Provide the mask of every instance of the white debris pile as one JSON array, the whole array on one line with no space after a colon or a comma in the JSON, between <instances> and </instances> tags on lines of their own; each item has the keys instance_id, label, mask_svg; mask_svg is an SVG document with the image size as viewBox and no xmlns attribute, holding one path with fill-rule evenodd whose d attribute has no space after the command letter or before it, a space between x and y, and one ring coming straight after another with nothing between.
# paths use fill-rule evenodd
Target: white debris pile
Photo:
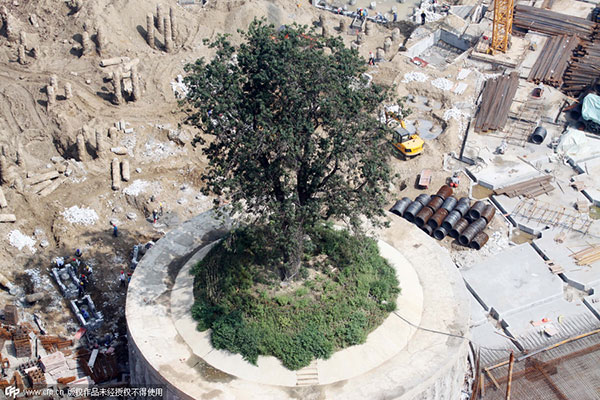
<instances>
[{"instance_id":1,"label":"white debris pile","mask_svg":"<svg viewBox=\"0 0 600 400\"><path fill-rule=\"evenodd\" d=\"M453 82L444 78L438 78L430 82L435 87L444 91L450 90L453 88L454 84Z\"/></svg>"},{"instance_id":2,"label":"white debris pile","mask_svg":"<svg viewBox=\"0 0 600 400\"><path fill-rule=\"evenodd\" d=\"M187 149L181 147L177 145L173 142L162 142L151 138L145 143L144 148L143 156L151 159L155 161L159 161L168 157L176 155L181 154L187 153Z\"/></svg>"},{"instance_id":3,"label":"white debris pile","mask_svg":"<svg viewBox=\"0 0 600 400\"><path fill-rule=\"evenodd\" d=\"M65 219L69 222L73 224L88 225L92 225L96 223L99 218L97 214L93 209L87 208L81 208L77 206L72 206L61 213Z\"/></svg>"},{"instance_id":4,"label":"white debris pile","mask_svg":"<svg viewBox=\"0 0 600 400\"><path fill-rule=\"evenodd\" d=\"M136 196L142 193L147 192L151 192L155 194L161 191L160 184L156 182L149 182L144 180L136 179L126 188L122 191L127 195Z\"/></svg>"},{"instance_id":5,"label":"white debris pile","mask_svg":"<svg viewBox=\"0 0 600 400\"><path fill-rule=\"evenodd\" d=\"M171 86L174 94L176 98L180 99L184 99L187 95L189 91L189 89L185 83L183 81L183 76L178 74L176 80L171 82Z\"/></svg>"},{"instance_id":6,"label":"white debris pile","mask_svg":"<svg viewBox=\"0 0 600 400\"><path fill-rule=\"evenodd\" d=\"M457 80L462 80L466 79L471 72L471 69L466 68L464 69L460 69L457 76Z\"/></svg>"},{"instance_id":7,"label":"white debris pile","mask_svg":"<svg viewBox=\"0 0 600 400\"><path fill-rule=\"evenodd\" d=\"M27 269L23 271L30 277L35 289L38 290L42 289L49 290L53 288L51 281L47 275L42 275L39 269Z\"/></svg>"},{"instance_id":8,"label":"white debris pile","mask_svg":"<svg viewBox=\"0 0 600 400\"><path fill-rule=\"evenodd\" d=\"M458 94L456 95L461 95L464 93L468 86L466 83L462 82L461 82L453 89L453 93Z\"/></svg>"},{"instance_id":9,"label":"white debris pile","mask_svg":"<svg viewBox=\"0 0 600 400\"><path fill-rule=\"evenodd\" d=\"M455 252L451 252L451 256L456 265L461 268L467 268L479 262L487 257L497 254L505 249L509 247L509 241L506 235L499 231L492 232L494 233L485 232L489 234L489 241L479 250L464 250Z\"/></svg>"},{"instance_id":10,"label":"white debris pile","mask_svg":"<svg viewBox=\"0 0 600 400\"><path fill-rule=\"evenodd\" d=\"M8 235L9 242L12 246L17 248L17 249L21 250L25 247L28 247L31 252L35 253L37 249L35 247L36 242L33 237L28 236L22 233L18 230L12 230Z\"/></svg>"},{"instance_id":11,"label":"white debris pile","mask_svg":"<svg viewBox=\"0 0 600 400\"><path fill-rule=\"evenodd\" d=\"M134 152L137 141L137 138L135 134L130 134L126 136L125 136L121 139L120 144L121 146L126 148L129 156L134 157Z\"/></svg>"},{"instance_id":12,"label":"white debris pile","mask_svg":"<svg viewBox=\"0 0 600 400\"><path fill-rule=\"evenodd\" d=\"M462 119L467 117L467 115L462 111L456 108L452 108L445 111L443 117L444 121L449 121L450 119L454 119L458 121Z\"/></svg>"},{"instance_id":13,"label":"white debris pile","mask_svg":"<svg viewBox=\"0 0 600 400\"><path fill-rule=\"evenodd\" d=\"M402 82L403 83L408 83L413 81L420 82L424 82L428 80L429 78L426 74L419 72L409 72L404 75Z\"/></svg>"}]
</instances>

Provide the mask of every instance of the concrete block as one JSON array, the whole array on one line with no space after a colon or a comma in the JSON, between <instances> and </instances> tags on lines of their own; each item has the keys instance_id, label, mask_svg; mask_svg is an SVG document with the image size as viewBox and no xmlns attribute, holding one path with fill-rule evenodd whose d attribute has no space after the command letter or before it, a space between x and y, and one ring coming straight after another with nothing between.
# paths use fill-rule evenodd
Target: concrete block
<instances>
[{"instance_id":1,"label":"concrete block","mask_svg":"<svg viewBox=\"0 0 600 400\"><path fill-rule=\"evenodd\" d=\"M461 270L464 279L473 295L481 301L484 307L489 307L491 315L498 319L502 319L509 315L540 304L562 297L563 293L563 284L560 278L552 274L543 260L530 244L523 244L505 250L493 256L484 259L479 263L468 269Z\"/></svg>"},{"instance_id":2,"label":"concrete block","mask_svg":"<svg viewBox=\"0 0 600 400\"><path fill-rule=\"evenodd\" d=\"M564 269L564 275L570 285L584 291L590 291L595 286L600 284L600 260L589 265L583 266L577 265L575 259L569 255L595 244L600 244L600 241L594 239L583 235L577 232L566 232L566 235L560 244L553 239L564 230L547 230L542 232L542 237L533 241L533 246L547 258Z\"/></svg>"}]
</instances>

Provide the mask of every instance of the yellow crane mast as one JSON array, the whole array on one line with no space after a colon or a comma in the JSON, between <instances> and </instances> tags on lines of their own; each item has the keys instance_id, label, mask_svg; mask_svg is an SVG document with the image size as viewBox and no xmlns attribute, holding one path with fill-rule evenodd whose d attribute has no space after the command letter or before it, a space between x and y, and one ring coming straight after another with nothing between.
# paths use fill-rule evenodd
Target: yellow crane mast
<instances>
[{"instance_id":1,"label":"yellow crane mast","mask_svg":"<svg viewBox=\"0 0 600 400\"><path fill-rule=\"evenodd\" d=\"M508 50L509 40L509 36L512 30L513 16L514 7L513 0L494 0L493 27L492 42L490 48L493 55L496 51L505 52Z\"/></svg>"}]
</instances>

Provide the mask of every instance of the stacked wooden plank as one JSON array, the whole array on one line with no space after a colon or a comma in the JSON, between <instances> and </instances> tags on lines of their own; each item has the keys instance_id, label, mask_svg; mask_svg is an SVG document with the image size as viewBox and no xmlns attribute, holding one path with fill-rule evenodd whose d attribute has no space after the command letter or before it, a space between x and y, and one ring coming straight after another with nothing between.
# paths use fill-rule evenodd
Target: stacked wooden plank
<instances>
[{"instance_id":1,"label":"stacked wooden plank","mask_svg":"<svg viewBox=\"0 0 600 400\"><path fill-rule=\"evenodd\" d=\"M571 257L575 258L577 265L588 265L600 260L600 245L594 245L588 247L585 249L575 253L571 254Z\"/></svg>"},{"instance_id":2,"label":"stacked wooden plank","mask_svg":"<svg viewBox=\"0 0 600 400\"><path fill-rule=\"evenodd\" d=\"M583 40L592 40L598 31L598 27L596 23L587 19L568 15L548 10L522 5L516 5L513 20L513 27L523 31L533 31L550 35L570 35L574 34Z\"/></svg>"},{"instance_id":3,"label":"stacked wooden plank","mask_svg":"<svg viewBox=\"0 0 600 400\"><path fill-rule=\"evenodd\" d=\"M591 86L600 76L600 42L595 43L590 43L580 46L574 51L570 65L565 72L563 90L571 95L577 96Z\"/></svg>"},{"instance_id":4,"label":"stacked wooden plank","mask_svg":"<svg viewBox=\"0 0 600 400\"><path fill-rule=\"evenodd\" d=\"M511 198L519 196L523 196L528 198L532 198L550 192L555 189L554 188L549 181L553 178L549 175L544 176L531 179L494 190L495 195L505 195Z\"/></svg>"},{"instance_id":5,"label":"stacked wooden plank","mask_svg":"<svg viewBox=\"0 0 600 400\"><path fill-rule=\"evenodd\" d=\"M560 87L563 82L563 76L568 66L573 53L580 41L575 35L568 36L562 35L549 37L546 42L528 76L528 81L538 83L542 82L555 87Z\"/></svg>"},{"instance_id":6,"label":"stacked wooden plank","mask_svg":"<svg viewBox=\"0 0 600 400\"><path fill-rule=\"evenodd\" d=\"M50 336L41 336L40 341L42 345L47 352L52 352L64 349L72 346L73 344L72 340L61 339L57 336Z\"/></svg>"},{"instance_id":7,"label":"stacked wooden plank","mask_svg":"<svg viewBox=\"0 0 600 400\"><path fill-rule=\"evenodd\" d=\"M518 88L519 73L513 72L508 76L501 76L496 78L488 79L485 84L474 127L476 133L499 130L503 128L506 123L511 104Z\"/></svg>"}]
</instances>

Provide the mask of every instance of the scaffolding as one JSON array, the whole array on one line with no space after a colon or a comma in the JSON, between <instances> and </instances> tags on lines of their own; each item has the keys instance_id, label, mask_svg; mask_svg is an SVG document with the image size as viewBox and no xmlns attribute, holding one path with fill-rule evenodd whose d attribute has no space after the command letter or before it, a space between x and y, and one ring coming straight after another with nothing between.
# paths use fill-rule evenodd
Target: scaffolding
<instances>
[{"instance_id":1,"label":"scaffolding","mask_svg":"<svg viewBox=\"0 0 600 400\"><path fill-rule=\"evenodd\" d=\"M513 14L514 9L513 4L513 0L494 0L493 26L492 41L490 48L492 54L497 51L506 53L509 45L509 36L512 32Z\"/></svg>"},{"instance_id":2,"label":"scaffolding","mask_svg":"<svg viewBox=\"0 0 600 400\"><path fill-rule=\"evenodd\" d=\"M547 347L518 356L512 354L509 359L485 368L477 368L471 400L503 400L507 399L550 400L591 400L600 399L600 333L600 328L568 339ZM514 362L509 361L514 358Z\"/></svg>"}]
</instances>

